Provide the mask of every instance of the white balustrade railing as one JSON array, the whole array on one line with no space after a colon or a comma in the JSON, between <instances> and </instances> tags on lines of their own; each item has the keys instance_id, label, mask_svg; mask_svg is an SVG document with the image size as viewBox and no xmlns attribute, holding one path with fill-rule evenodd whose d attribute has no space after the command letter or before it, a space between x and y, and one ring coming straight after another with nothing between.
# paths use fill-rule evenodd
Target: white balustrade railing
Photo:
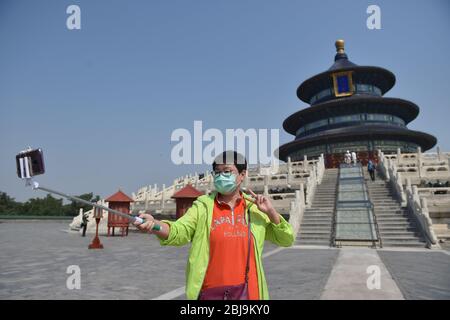
<instances>
[{"instance_id":1,"label":"white balustrade railing","mask_svg":"<svg viewBox=\"0 0 450 320\"><path fill-rule=\"evenodd\" d=\"M294 237L296 237L300 229L300 225L303 218L304 213L306 205L305 202L304 190L304 186L305 185L301 184L300 189L295 191L295 200L290 203L289 219L289 223L290 223L293 229Z\"/></svg>"},{"instance_id":2,"label":"white balustrade railing","mask_svg":"<svg viewBox=\"0 0 450 320\"><path fill-rule=\"evenodd\" d=\"M427 199L424 197L420 197L417 186L411 186L408 179L408 183L406 189L407 200L408 204L408 208L414 216L420 227L425 235L425 239L427 243L427 247L432 248L439 248L438 239L433 229L432 222L431 217L430 219L427 203Z\"/></svg>"}]
</instances>

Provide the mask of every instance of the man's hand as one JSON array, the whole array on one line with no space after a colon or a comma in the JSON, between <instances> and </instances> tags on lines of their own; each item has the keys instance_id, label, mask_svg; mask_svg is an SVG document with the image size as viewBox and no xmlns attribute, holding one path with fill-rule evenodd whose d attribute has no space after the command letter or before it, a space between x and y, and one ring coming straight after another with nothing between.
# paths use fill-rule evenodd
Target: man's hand
<instances>
[{"instance_id":1,"label":"man's hand","mask_svg":"<svg viewBox=\"0 0 450 320\"><path fill-rule=\"evenodd\" d=\"M133 222L133 226L134 225L140 230L144 232L151 233L152 233L152 229L155 224L154 218L152 215L148 214L140 214L139 217L140 218L144 219L145 221L144 223L140 224L137 221Z\"/></svg>"},{"instance_id":2,"label":"man's hand","mask_svg":"<svg viewBox=\"0 0 450 320\"><path fill-rule=\"evenodd\" d=\"M251 194L254 199L254 202L257 206L259 210L267 214L272 222L276 224L280 224L280 220L279 215L274 208L270 200L266 197L262 195L258 195L253 192L252 190L248 189L249 193Z\"/></svg>"}]
</instances>

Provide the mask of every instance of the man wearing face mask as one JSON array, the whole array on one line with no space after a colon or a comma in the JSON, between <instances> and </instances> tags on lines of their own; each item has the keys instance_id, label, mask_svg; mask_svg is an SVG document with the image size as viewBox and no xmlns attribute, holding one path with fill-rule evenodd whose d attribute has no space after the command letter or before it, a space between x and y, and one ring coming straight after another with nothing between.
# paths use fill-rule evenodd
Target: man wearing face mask
<instances>
[{"instance_id":1,"label":"man wearing face mask","mask_svg":"<svg viewBox=\"0 0 450 320\"><path fill-rule=\"evenodd\" d=\"M249 194L244 193L240 187L246 175L247 163L243 156L233 151L227 151L218 156L213 163L213 170L215 191L208 195L200 196L186 213L175 222L166 220L158 221L148 214L139 215L147 221L137 226L140 230L156 234L162 245L180 246L192 242L189 254L186 273L186 295L188 299L199 299L203 300L216 299L270 299L262 263L262 255L265 239L285 248L291 246L294 241L292 226L273 208L270 200L249 190ZM159 231L154 231L155 224L159 226Z\"/></svg>"}]
</instances>

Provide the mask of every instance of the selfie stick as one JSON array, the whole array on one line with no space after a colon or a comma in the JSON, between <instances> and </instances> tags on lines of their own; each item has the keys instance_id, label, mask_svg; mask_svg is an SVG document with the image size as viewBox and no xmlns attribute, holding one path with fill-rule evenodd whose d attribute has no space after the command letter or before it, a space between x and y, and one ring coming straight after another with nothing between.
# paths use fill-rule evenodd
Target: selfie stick
<instances>
[{"instance_id":1,"label":"selfie stick","mask_svg":"<svg viewBox=\"0 0 450 320\"><path fill-rule=\"evenodd\" d=\"M127 214L77 197L68 195L61 192L40 186L38 182L32 181L32 177L36 174L41 174L45 172L43 161L42 149L36 149L34 150L29 147L25 150L20 152L16 157L16 161L19 178L26 180L25 186L32 186L32 190L39 189L51 193L56 194L74 201L105 210L113 214L120 216L129 220L133 223L137 222L139 225L145 223L145 219ZM162 226L154 224L151 230L160 231Z\"/></svg>"},{"instance_id":2,"label":"selfie stick","mask_svg":"<svg viewBox=\"0 0 450 320\"><path fill-rule=\"evenodd\" d=\"M105 206L94 203L77 197L68 195L61 192L57 191L44 187L40 186L38 182L34 181L27 177L26 182L26 186L31 185L33 190L38 189L50 193L56 194L74 201L78 202L101 209L105 210L113 214L120 216L129 220L133 223L137 222L142 225L145 221L145 219L127 214L107 207ZM155 224L152 229L152 230L156 231L160 231L162 226Z\"/></svg>"}]
</instances>

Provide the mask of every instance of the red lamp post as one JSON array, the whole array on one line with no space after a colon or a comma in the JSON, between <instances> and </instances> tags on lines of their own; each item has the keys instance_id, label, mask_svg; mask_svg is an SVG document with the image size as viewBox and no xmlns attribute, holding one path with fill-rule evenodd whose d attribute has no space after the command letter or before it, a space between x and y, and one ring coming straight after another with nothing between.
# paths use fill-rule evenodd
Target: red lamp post
<instances>
[{"instance_id":1,"label":"red lamp post","mask_svg":"<svg viewBox=\"0 0 450 320\"><path fill-rule=\"evenodd\" d=\"M89 249L103 249L103 245L100 241L100 240L98 236L98 231L100 219L102 218L102 209L94 207L94 217L96 221L96 233L94 238L92 242L89 246Z\"/></svg>"}]
</instances>

